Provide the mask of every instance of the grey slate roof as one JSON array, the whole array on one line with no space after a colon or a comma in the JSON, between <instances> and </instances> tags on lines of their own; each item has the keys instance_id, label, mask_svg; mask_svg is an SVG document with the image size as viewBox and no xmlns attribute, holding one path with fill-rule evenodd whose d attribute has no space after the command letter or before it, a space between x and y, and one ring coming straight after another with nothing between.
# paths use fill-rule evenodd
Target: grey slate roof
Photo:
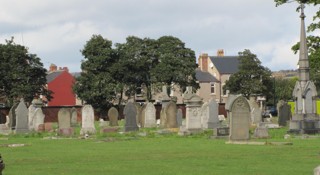
<instances>
[{"instance_id":1,"label":"grey slate roof","mask_svg":"<svg viewBox=\"0 0 320 175\"><path fill-rule=\"evenodd\" d=\"M210 56L210 58L212 62L218 70L220 74L232 74L238 72L239 60L239 56Z\"/></svg>"},{"instance_id":2,"label":"grey slate roof","mask_svg":"<svg viewBox=\"0 0 320 175\"><path fill-rule=\"evenodd\" d=\"M218 82L218 81L213 75L208 72L201 71L198 67L196 70L196 76L195 74L197 81L202 82Z\"/></svg>"},{"instance_id":3,"label":"grey slate roof","mask_svg":"<svg viewBox=\"0 0 320 175\"><path fill-rule=\"evenodd\" d=\"M54 71L56 72L52 72L48 73L46 77L47 83L49 83L59 76L63 71Z\"/></svg>"}]
</instances>

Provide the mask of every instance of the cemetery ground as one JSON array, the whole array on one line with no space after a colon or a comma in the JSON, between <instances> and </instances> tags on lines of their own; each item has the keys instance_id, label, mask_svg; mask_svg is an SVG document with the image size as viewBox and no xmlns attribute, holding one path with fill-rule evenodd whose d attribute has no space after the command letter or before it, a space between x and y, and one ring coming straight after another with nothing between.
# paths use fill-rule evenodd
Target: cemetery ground
<instances>
[{"instance_id":1,"label":"cemetery ground","mask_svg":"<svg viewBox=\"0 0 320 175\"><path fill-rule=\"evenodd\" d=\"M35 133L0 136L0 152L6 166L3 172L4 175L16 175L21 174L25 175L60 174L72 175L103 174L170 174L174 175L181 174L247 174L257 174L261 175L268 174L312 174L314 168L320 164L320 138L308 138L293 136L285 140L284 137L288 128L274 129L269 129L270 138L266 139L252 139L250 140L265 143L264 145L248 145L226 144L227 140L223 139L211 139L212 134L212 130L207 130L202 133L188 136L180 136L176 133L162 134L158 133L156 128L150 129L141 129L137 132L123 133L111 133L97 134L86 138L76 135L72 137L64 137L56 136L55 133ZM276 143L283 142L289 142L293 145L280 144L282 145L270 144L274 142ZM75 133L79 133L81 127L77 127ZM97 123L97 131L99 127Z\"/></svg>"}]
</instances>

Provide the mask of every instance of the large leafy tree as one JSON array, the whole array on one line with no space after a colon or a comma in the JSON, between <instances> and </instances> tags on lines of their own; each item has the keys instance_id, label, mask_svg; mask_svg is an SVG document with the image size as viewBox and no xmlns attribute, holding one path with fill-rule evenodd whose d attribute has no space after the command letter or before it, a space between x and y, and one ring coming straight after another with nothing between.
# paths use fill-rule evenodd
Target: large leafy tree
<instances>
[{"instance_id":1,"label":"large leafy tree","mask_svg":"<svg viewBox=\"0 0 320 175\"><path fill-rule=\"evenodd\" d=\"M78 95L79 98L83 100L87 103L92 105L95 109L103 115L106 111L112 104L115 99L119 89L118 90L117 82L114 78L113 66L117 61L117 56L112 48L112 42L104 38L100 35L93 35L91 39L85 45L83 50L81 51L84 58L81 65L82 72L80 76L76 79L76 83L73 87L74 92Z\"/></svg>"},{"instance_id":2,"label":"large leafy tree","mask_svg":"<svg viewBox=\"0 0 320 175\"><path fill-rule=\"evenodd\" d=\"M24 98L25 102L31 102L35 96L45 95L49 101L52 98L50 94L53 93L46 89L46 70L43 65L40 59L37 55L29 53L27 47L14 43L13 37L10 40L6 40L6 44L0 44L0 78L0 95L2 99L6 101L7 105L9 106L13 105L14 101L20 98Z\"/></svg>"},{"instance_id":3,"label":"large leafy tree","mask_svg":"<svg viewBox=\"0 0 320 175\"><path fill-rule=\"evenodd\" d=\"M156 67L152 70L152 74L156 82L161 82L166 85L171 86L171 84L178 85L182 91L187 86L193 86L195 90L199 88L198 82L196 84L195 71L197 67L195 60L196 59L194 51L190 49L185 47L185 43L184 43L179 39L175 37L171 36L164 36L157 39L158 45L158 56L157 61L158 63Z\"/></svg>"},{"instance_id":4,"label":"large leafy tree","mask_svg":"<svg viewBox=\"0 0 320 175\"><path fill-rule=\"evenodd\" d=\"M243 52L239 52L239 71L236 73L230 76L229 80L227 80L225 86L222 88L225 90L229 90L233 94L242 94L247 98L251 95L266 95L269 99L272 95L273 83L271 77L271 71L267 68L262 66L260 61L255 54L254 54L249 50L244 50Z\"/></svg>"},{"instance_id":5,"label":"large leafy tree","mask_svg":"<svg viewBox=\"0 0 320 175\"><path fill-rule=\"evenodd\" d=\"M307 38L308 51L310 66L310 78L315 84L317 88L318 92L319 95L320 91L320 42L320 36L314 35L309 35ZM320 28L320 9L313 17L313 22L308 26L307 31L308 33L317 32ZM316 6L320 4L320 0L298 0L295 2L302 3ZM292 2L292 0L273 0L275 1L277 6L280 5L290 2ZM292 47L292 50L296 53L298 52L299 48L299 42ZM300 8L299 6L297 10L301 9Z\"/></svg>"}]
</instances>

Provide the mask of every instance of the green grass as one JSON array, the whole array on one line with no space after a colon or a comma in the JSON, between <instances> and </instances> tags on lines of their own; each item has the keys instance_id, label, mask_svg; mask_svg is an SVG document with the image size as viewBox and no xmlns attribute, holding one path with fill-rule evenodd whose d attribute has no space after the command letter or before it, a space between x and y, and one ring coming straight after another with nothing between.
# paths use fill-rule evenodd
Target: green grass
<instances>
[{"instance_id":1,"label":"green grass","mask_svg":"<svg viewBox=\"0 0 320 175\"><path fill-rule=\"evenodd\" d=\"M81 139L76 136L72 138L50 139L43 139L43 137L54 136L50 133L4 136L0 137L0 152L7 167L3 172L4 175L38 175L49 174L58 175L63 174L67 175L126 174L156 174L172 175L205 174L242 174L246 175L251 174L260 175L271 174L269 175L280 174L312 174L314 168L320 165L320 139L300 139L292 137L290 140L284 140L283 136L288 128L269 130L271 138L258 140L262 142L280 141L285 142L292 142L294 145L241 145L225 144L226 140L220 140L209 139L212 131L207 131L201 134L188 136L179 136L176 134L161 135L156 133L156 129L147 129L143 130L148 136L139 136L139 132L121 134L117 133L103 134L99 134L88 139ZM28 144L23 147L5 147L4 144ZM6 137L8 140L1 139Z\"/></svg>"}]
</instances>

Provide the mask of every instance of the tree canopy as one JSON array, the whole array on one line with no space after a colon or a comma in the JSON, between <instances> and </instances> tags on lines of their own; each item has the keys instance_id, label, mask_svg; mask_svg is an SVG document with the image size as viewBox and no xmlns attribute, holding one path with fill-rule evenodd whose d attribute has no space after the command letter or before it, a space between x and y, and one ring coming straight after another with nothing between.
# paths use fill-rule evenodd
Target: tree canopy
<instances>
[{"instance_id":1,"label":"tree canopy","mask_svg":"<svg viewBox=\"0 0 320 175\"><path fill-rule=\"evenodd\" d=\"M223 88L224 90L228 90L232 94L242 94L247 98L251 95L264 95L269 98L272 96L273 83L271 77L271 71L267 68L262 66L260 61L255 54L254 54L249 50L244 50L243 52L239 52L239 71L236 73L231 75L229 79Z\"/></svg>"},{"instance_id":2,"label":"tree canopy","mask_svg":"<svg viewBox=\"0 0 320 175\"><path fill-rule=\"evenodd\" d=\"M185 44L177 38L170 36L164 36L158 39L142 38L131 36L127 37L125 43L117 43L113 49L111 41L102 37L101 35L93 35L91 39L87 42L82 51L84 58L81 65L82 71L81 76L77 78L74 88L75 93L82 99L91 104L97 109L105 109L117 100L120 104L124 92L129 97L135 94L137 87L143 85L147 88L145 94L148 101L152 100L152 87L158 83L169 85L173 84L177 85L182 89L189 85L198 88L195 76L196 62L194 51L185 47Z\"/></svg>"},{"instance_id":3,"label":"tree canopy","mask_svg":"<svg viewBox=\"0 0 320 175\"><path fill-rule=\"evenodd\" d=\"M53 93L45 88L46 82L46 70L43 65L39 57L35 54L28 53L28 49L24 46L14 43L13 37L11 40L6 40L6 44L0 44L0 78L0 95L2 100L6 101L7 105L9 106L13 105L14 101L18 100L19 98L23 98L27 102L31 102L35 96L45 95L49 101L52 98L50 94Z\"/></svg>"}]
</instances>

